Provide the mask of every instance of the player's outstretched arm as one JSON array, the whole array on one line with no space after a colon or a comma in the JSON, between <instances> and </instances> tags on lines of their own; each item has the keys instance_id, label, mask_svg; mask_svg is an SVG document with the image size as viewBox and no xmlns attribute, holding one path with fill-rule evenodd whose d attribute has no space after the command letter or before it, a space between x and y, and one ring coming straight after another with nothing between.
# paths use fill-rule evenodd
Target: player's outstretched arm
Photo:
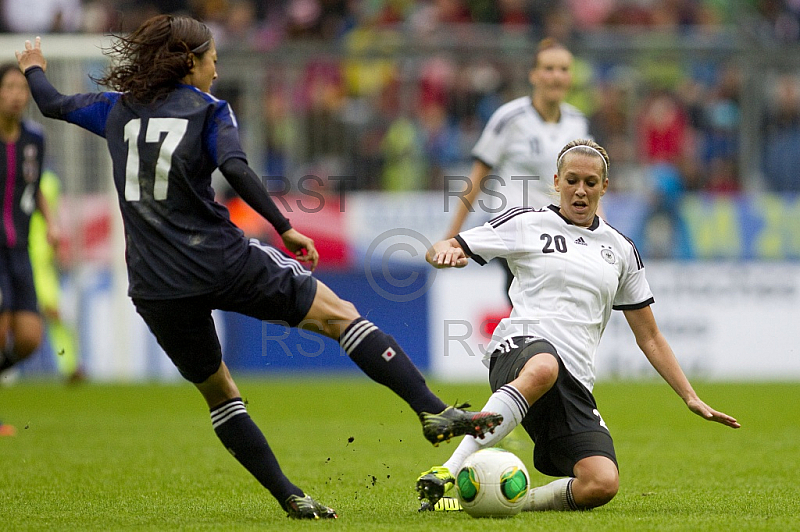
<instances>
[{"instance_id":1,"label":"player's outstretched arm","mask_svg":"<svg viewBox=\"0 0 800 532\"><path fill-rule=\"evenodd\" d=\"M454 267L461 268L467 265L468 258L461 246L454 237L449 239L436 242L426 254L426 259L434 268L445 268Z\"/></svg>"},{"instance_id":2,"label":"player's outstretched arm","mask_svg":"<svg viewBox=\"0 0 800 532\"><path fill-rule=\"evenodd\" d=\"M732 428L739 428L740 424L732 417L710 407L699 398L683 372L672 350L657 325L650 306L639 309L624 311L625 316L634 334L638 345L645 355L650 363L673 389L684 401L691 411L707 420L715 421Z\"/></svg>"},{"instance_id":3,"label":"player's outstretched arm","mask_svg":"<svg viewBox=\"0 0 800 532\"><path fill-rule=\"evenodd\" d=\"M45 73L47 62L41 52L41 39L37 36L33 44L29 41L25 41L25 50L21 52L15 52L20 70L25 74L33 100L45 117L64 120L64 111L70 98L59 92L47 79ZM89 127L89 130L102 135L103 134ZM87 124L75 122L83 128Z\"/></svg>"}]
</instances>

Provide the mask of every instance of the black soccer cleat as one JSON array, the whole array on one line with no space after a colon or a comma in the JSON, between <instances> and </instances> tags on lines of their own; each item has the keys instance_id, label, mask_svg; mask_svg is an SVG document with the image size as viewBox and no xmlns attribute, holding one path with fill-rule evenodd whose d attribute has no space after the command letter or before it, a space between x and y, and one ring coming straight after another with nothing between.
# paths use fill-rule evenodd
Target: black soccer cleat
<instances>
[{"instance_id":1,"label":"black soccer cleat","mask_svg":"<svg viewBox=\"0 0 800 532\"><path fill-rule=\"evenodd\" d=\"M500 414L488 412L470 412L461 409L471 406L468 404L450 406L440 413L434 414L424 412L418 415L423 426L423 434L434 446L438 446L440 442L445 441L449 442L451 438L466 435L470 435L477 438L483 439L486 433L493 433L495 428L502 423L503 418Z\"/></svg>"},{"instance_id":2,"label":"black soccer cleat","mask_svg":"<svg viewBox=\"0 0 800 532\"><path fill-rule=\"evenodd\" d=\"M339 517L334 510L316 501L307 495L301 497L296 495L292 495L287 498L285 505L287 517L295 519L312 519L316 520L323 519L335 519Z\"/></svg>"}]
</instances>

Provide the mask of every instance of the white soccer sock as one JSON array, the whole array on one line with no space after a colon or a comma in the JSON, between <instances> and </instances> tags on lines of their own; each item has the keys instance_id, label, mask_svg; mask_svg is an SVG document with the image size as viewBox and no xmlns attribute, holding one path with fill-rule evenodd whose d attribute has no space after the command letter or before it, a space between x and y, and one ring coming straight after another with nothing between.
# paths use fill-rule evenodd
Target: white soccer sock
<instances>
[{"instance_id":1,"label":"white soccer sock","mask_svg":"<svg viewBox=\"0 0 800 532\"><path fill-rule=\"evenodd\" d=\"M527 511L540 511L553 510L557 511L574 510L579 510L574 501L572 490L572 483L575 478L562 478L540 487L534 488L530 490L529 501Z\"/></svg>"},{"instance_id":2,"label":"white soccer sock","mask_svg":"<svg viewBox=\"0 0 800 532\"><path fill-rule=\"evenodd\" d=\"M483 439L477 439L471 436L466 436L444 465L454 476L468 456L480 449L494 446L518 426L527 413L529 406L523 395L512 385L507 384L499 388L489 399L481 411L500 413L503 417L503 421L491 435L487 433Z\"/></svg>"}]
</instances>

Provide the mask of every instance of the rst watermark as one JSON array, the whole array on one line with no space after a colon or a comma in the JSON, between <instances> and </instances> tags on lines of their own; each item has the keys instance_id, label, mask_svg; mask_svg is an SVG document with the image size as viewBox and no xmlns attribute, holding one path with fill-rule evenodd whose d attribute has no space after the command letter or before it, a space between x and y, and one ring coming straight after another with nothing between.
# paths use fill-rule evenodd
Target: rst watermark
<instances>
[{"instance_id":1,"label":"rst watermark","mask_svg":"<svg viewBox=\"0 0 800 532\"><path fill-rule=\"evenodd\" d=\"M516 343L514 339L519 337L532 338L538 338L540 320L507 317L497 322L489 322L485 321L477 323L467 320L443 320L442 325L442 340L441 351L435 350L430 356L435 357L448 357L452 356L465 357L484 357L489 351L505 353L525 342L524 340Z\"/></svg>"},{"instance_id":2,"label":"rst watermark","mask_svg":"<svg viewBox=\"0 0 800 532\"><path fill-rule=\"evenodd\" d=\"M444 195L444 212L449 212L453 197L461 202L469 213L475 212L475 203L479 207L481 212L496 214L503 212L511 207L531 207L529 201L531 186L540 187L540 176L511 176L507 179L497 175L489 174L480 181L478 192L486 196L496 199L495 206L491 206L477 193L477 201L471 203L468 198L474 195L474 185L470 178L462 176L445 176L443 189ZM515 183L519 182L521 186L514 185L514 189L521 192L518 197L509 198L503 191L510 182ZM463 190L453 190L456 183L464 184Z\"/></svg>"},{"instance_id":3,"label":"rst watermark","mask_svg":"<svg viewBox=\"0 0 800 532\"><path fill-rule=\"evenodd\" d=\"M461 357L482 358L489 352L506 353L533 340L542 338L538 335L539 320L512 318L506 318L498 323L492 334L487 336L486 332L488 323L476 323L466 320L445 320L441 322L443 342L440 349L435 348L432 357ZM318 320L305 319L294 328L287 323L262 323L262 333L261 352L264 357L277 355L291 357L298 356L315 359L326 352L326 344L322 335L322 331L335 331L339 337L351 322L346 320L329 320L324 323ZM346 356L345 350L339 348L336 356ZM294 338L291 334L292 329L297 329L297 334ZM328 356L333 354L329 349Z\"/></svg>"},{"instance_id":4,"label":"rst watermark","mask_svg":"<svg viewBox=\"0 0 800 532\"><path fill-rule=\"evenodd\" d=\"M540 187L540 176L511 176L507 178L497 175L489 174L478 185L477 201L471 202L469 198L473 195L474 186L469 177L454 175L443 177L443 212L449 213L455 202L461 202L469 213L478 211L490 214L497 214L511 207L531 207L528 199L532 187ZM316 175L305 175L293 182L285 176L262 176L262 182L275 202L279 205L286 214L298 213L315 214L323 211L331 201L335 201L335 206L341 213L347 210L347 194L357 191L358 179L354 176L328 176L324 178ZM510 184L520 196L509 197L503 190ZM483 195L494 199L490 202L485 201ZM275 187L276 182L280 184L280 188Z\"/></svg>"}]
</instances>

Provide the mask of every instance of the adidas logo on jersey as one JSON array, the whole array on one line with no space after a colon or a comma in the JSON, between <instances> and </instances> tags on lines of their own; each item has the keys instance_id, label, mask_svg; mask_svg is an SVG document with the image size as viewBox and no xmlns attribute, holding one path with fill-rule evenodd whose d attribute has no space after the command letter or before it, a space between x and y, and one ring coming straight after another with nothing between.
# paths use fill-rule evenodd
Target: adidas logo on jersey
<instances>
[{"instance_id":1,"label":"adidas logo on jersey","mask_svg":"<svg viewBox=\"0 0 800 532\"><path fill-rule=\"evenodd\" d=\"M579 237L579 238L575 240L575 244L583 245L586 246L588 245L584 239L582 238L584 237Z\"/></svg>"}]
</instances>

